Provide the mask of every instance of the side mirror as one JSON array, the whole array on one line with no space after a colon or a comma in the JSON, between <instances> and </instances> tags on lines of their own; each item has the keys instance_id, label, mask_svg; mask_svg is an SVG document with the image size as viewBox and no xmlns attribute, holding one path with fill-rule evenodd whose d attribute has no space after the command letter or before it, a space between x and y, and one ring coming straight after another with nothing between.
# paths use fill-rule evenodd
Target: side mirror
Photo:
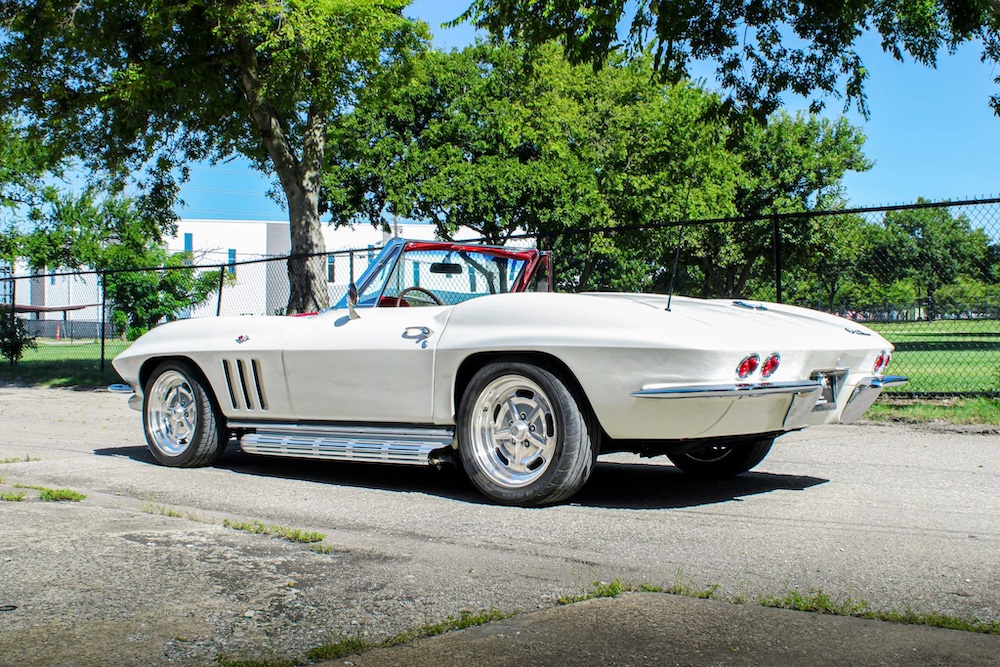
<instances>
[{"instance_id":1,"label":"side mirror","mask_svg":"<svg viewBox=\"0 0 1000 667\"><path fill-rule=\"evenodd\" d=\"M352 281L348 287L347 302L350 319L359 319L360 317L355 308L359 298L359 293L357 285Z\"/></svg>"}]
</instances>

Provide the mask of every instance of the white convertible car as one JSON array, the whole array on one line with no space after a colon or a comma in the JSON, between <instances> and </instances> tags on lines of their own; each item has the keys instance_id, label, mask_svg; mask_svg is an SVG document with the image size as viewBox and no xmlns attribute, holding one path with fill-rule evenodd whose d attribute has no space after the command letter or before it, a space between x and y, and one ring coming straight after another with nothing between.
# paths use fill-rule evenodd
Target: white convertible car
<instances>
[{"instance_id":1,"label":"white convertible car","mask_svg":"<svg viewBox=\"0 0 1000 667\"><path fill-rule=\"evenodd\" d=\"M168 323L148 332L114 360L114 367L136 392L129 404L142 411L146 440L154 457L165 466L209 466L233 436L249 454L418 465L460 464L483 495L499 503L530 506L567 500L586 483L599 454L625 451L647 456L666 455L681 471L700 476L730 476L750 470L766 456L776 436L811 425L854 422L885 388L907 379L885 374L893 348L883 337L859 324L816 311L778 304L615 293L564 294L551 292L551 258L544 252L448 243L395 240L389 243L338 307L307 316L252 316L194 319Z\"/></svg>"}]
</instances>

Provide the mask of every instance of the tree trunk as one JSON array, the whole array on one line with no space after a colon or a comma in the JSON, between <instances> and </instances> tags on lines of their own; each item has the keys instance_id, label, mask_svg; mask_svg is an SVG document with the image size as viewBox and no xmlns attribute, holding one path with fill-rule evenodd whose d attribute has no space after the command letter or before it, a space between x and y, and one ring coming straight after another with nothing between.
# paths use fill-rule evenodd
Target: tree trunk
<instances>
[{"instance_id":1,"label":"tree trunk","mask_svg":"<svg viewBox=\"0 0 1000 667\"><path fill-rule=\"evenodd\" d=\"M319 211L319 188L324 159L327 119L323 110L310 106L302 143L301 156L295 156L275 109L262 98L257 71L256 53L247 39L238 42L237 50L241 68L242 81L253 118L274 166L286 198L289 214L291 255L288 261L289 297L286 314L294 314L320 310L329 305L324 258L314 255L326 252Z\"/></svg>"}]
</instances>

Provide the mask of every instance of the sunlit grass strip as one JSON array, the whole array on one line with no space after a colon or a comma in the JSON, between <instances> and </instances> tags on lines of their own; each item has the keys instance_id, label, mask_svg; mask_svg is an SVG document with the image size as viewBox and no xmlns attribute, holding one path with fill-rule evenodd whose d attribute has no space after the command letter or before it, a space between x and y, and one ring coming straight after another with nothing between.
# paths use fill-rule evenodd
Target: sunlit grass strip
<instances>
[{"instance_id":1,"label":"sunlit grass strip","mask_svg":"<svg viewBox=\"0 0 1000 667\"><path fill-rule=\"evenodd\" d=\"M459 616L450 616L439 622L418 627L395 635L379 643L372 643L359 636L344 637L332 642L311 649L308 653L309 660L332 660L378 648L388 648L439 635L482 625L494 621L510 618L511 615L492 608L476 612L462 611Z\"/></svg>"},{"instance_id":2,"label":"sunlit grass strip","mask_svg":"<svg viewBox=\"0 0 1000 667\"><path fill-rule=\"evenodd\" d=\"M39 493L39 499L48 502L78 502L85 499L86 495L77 492L70 489L53 489L42 486L15 484L15 488L21 488L37 490Z\"/></svg>"},{"instance_id":3,"label":"sunlit grass strip","mask_svg":"<svg viewBox=\"0 0 1000 667\"><path fill-rule=\"evenodd\" d=\"M389 647L404 644L420 639L478 626L494 621L501 620L511 617L512 615L493 608L476 612L468 611L462 611L458 617L450 616L440 622L422 626L418 628L400 633L384 641L380 646Z\"/></svg>"},{"instance_id":4,"label":"sunlit grass strip","mask_svg":"<svg viewBox=\"0 0 1000 667\"><path fill-rule=\"evenodd\" d=\"M41 459L34 457L30 455L26 455L23 457L12 457L0 459L0 464L8 464L24 462L29 462L40 461Z\"/></svg>"},{"instance_id":5,"label":"sunlit grass strip","mask_svg":"<svg viewBox=\"0 0 1000 667\"><path fill-rule=\"evenodd\" d=\"M19 502L24 500L26 494L23 492L0 492L0 501L9 502Z\"/></svg>"},{"instance_id":6,"label":"sunlit grass strip","mask_svg":"<svg viewBox=\"0 0 1000 667\"><path fill-rule=\"evenodd\" d=\"M867 602L854 600L849 597L836 599L821 591L810 591L807 595L792 590L783 597L771 596L761 596L757 601L761 606L860 618L913 625L917 625L985 634L1000 635L1000 622L968 619L935 613L922 613L909 610L903 611L883 611L873 610Z\"/></svg>"},{"instance_id":7,"label":"sunlit grass strip","mask_svg":"<svg viewBox=\"0 0 1000 667\"><path fill-rule=\"evenodd\" d=\"M955 399L932 401L889 399L880 400L865 413L864 419L882 422L923 423L936 422L965 425L977 425L1000 426L1000 400L983 398Z\"/></svg>"},{"instance_id":8,"label":"sunlit grass strip","mask_svg":"<svg viewBox=\"0 0 1000 667\"><path fill-rule=\"evenodd\" d=\"M323 541L327 535L317 532L311 532L289 527L274 525L267 525L258 520L243 522L227 519L223 519L223 526L233 529L250 533L278 537L290 541L309 544Z\"/></svg>"}]
</instances>

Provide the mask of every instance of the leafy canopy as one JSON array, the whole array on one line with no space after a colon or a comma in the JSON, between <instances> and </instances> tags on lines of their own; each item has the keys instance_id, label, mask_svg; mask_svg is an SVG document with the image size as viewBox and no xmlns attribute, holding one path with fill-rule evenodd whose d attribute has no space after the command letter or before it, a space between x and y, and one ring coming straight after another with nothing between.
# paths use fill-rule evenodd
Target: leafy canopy
<instances>
[{"instance_id":1,"label":"leafy canopy","mask_svg":"<svg viewBox=\"0 0 1000 667\"><path fill-rule=\"evenodd\" d=\"M298 255L324 251L318 196L328 126L353 105L355 96L379 70L401 63L426 42L426 27L401 16L408 0L0 0L0 112L20 116L61 153L78 157L96 174L108 174L117 188L132 180L142 194L138 205L156 214L163 229L172 230L178 183L187 177L186 165L195 161L217 161L241 154L262 171L275 175L279 195L288 208L292 252ZM303 260L289 261L289 313L327 305L326 280Z\"/></svg>"},{"instance_id":2,"label":"leafy canopy","mask_svg":"<svg viewBox=\"0 0 1000 667\"><path fill-rule=\"evenodd\" d=\"M638 0L475 0L456 21L468 20L497 36L532 46L560 38L571 61L601 63L619 47L634 54L652 45L657 70L670 82L688 78L693 63L703 61L715 64L717 81L730 93L730 101L751 107L763 118L777 110L782 93L843 95L867 116L864 88L868 73L856 49L857 40L866 30L878 31L883 49L901 61L907 55L923 65L934 66L941 50L953 51L959 44L970 41L983 44L983 59L1000 63L1000 0L923 0L914 2L794 0ZM819 111L823 101L814 97L811 111ZM1000 96L992 97L992 106L1000 114Z\"/></svg>"}]
</instances>

